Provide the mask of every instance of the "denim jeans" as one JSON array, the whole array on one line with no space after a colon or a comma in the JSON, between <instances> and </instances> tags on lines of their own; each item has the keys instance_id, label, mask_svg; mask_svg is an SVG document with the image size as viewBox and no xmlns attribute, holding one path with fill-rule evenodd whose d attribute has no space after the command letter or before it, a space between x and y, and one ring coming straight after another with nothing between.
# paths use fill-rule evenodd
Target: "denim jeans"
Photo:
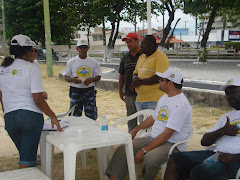
<instances>
[{"instance_id":1,"label":"denim jeans","mask_svg":"<svg viewBox=\"0 0 240 180\"><path fill-rule=\"evenodd\" d=\"M35 166L36 162L36 156L39 142L44 122L43 115L39 113L20 109L21 110L16 110L5 114L4 116L5 122L5 128L11 138L15 144L18 150L20 155L20 159L19 164L23 164L31 166Z\"/></svg>"},{"instance_id":2,"label":"denim jeans","mask_svg":"<svg viewBox=\"0 0 240 180\"><path fill-rule=\"evenodd\" d=\"M155 110L156 106L157 106L157 102L140 102L136 101L135 103L136 103L137 112L138 111L146 109L151 109ZM139 116L139 120L141 124L143 121L143 116Z\"/></svg>"}]
</instances>

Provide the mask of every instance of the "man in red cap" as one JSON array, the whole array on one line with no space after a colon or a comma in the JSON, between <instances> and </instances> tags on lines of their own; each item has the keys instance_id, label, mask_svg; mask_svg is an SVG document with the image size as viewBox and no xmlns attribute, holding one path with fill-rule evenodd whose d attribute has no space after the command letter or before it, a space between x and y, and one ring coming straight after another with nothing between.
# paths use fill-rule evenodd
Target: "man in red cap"
<instances>
[{"instance_id":1,"label":"man in red cap","mask_svg":"<svg viewBox=\"0 0 240 180\"><path fill-rule=\"evenodd\" d=\"M119 73L120 73L119 78L119 94L121 99L125 102L127 111L127 116L134 114L137 111L135 103L137 94L136 94L135 90L130 90L130 85L132 82L132 75L136 65L138 59L142 52L139 45L139 39L137 34L135 33L129 33L126 37L122 39L122 41L126 41L127 46L129 50L129 52L124 55L121 60L120 64ZM128 128L129 132L137 126L137 118L134 119L128 122ZM125 93L123 90L124 84L125 86Z\"/></svg>"}]
</instances>

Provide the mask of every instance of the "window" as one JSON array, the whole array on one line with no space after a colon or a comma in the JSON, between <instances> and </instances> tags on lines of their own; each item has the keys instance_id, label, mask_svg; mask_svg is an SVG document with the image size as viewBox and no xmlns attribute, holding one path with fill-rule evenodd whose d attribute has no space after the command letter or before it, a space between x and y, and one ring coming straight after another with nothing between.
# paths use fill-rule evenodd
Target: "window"
<instances>
[{"instance_id":1,"label":"window","mask_svg":"<svg viewBox=\"0 0 240 180\"><path fill-rule=\"evenodd\" d=\"M81 38L81 34L76 34L76 38Z\"/></svg>"}]
</instances>

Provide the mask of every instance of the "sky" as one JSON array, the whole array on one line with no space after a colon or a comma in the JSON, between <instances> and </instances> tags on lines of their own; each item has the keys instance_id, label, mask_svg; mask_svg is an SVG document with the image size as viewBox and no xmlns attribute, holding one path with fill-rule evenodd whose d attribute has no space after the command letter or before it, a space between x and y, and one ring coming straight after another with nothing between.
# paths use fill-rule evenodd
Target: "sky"
<instances>
[{"instance_id":1,"label":"sky","mask_svg":"<svg viewBox=\"0 0 240 180\"><path fill-rule=\"evenodd\" d=\"M175 14L175 18L172 24L172 28L173 28L175 24L178 19L178 18L182 18L181 19L178 23L176 27L177 28L185 28L185 24L186 24L186 28L188 28L190 29L190 33L192 32L194 36L195 30L195 20L192 16L185 14L180 10L176 10ZM158 27L162 27L163 25L163 17L162 15L158 16L152 15L151 24L152 22L152 28L158 29ZM123 28L126 27L130 28L132 32L133 30L134 32L134 25L127 22L121 21L119 30L122 31ZM137 30L140 29L140 30L143 29L143 22L139 22L138 20L137 26ZM167 11L165 13L164 22L165 27L166 25L169 17ZM144 28L147 29L147 23L145 20L144 24ZM107 23L107 27L110 27L110 23Z\"/></svg>"}]
</instances>

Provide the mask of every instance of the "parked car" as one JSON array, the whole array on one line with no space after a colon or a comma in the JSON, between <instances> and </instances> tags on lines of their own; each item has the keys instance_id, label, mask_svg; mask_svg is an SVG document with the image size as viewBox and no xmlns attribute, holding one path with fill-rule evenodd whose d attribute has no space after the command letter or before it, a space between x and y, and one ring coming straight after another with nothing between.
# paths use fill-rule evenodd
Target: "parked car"
<instances>
[{"instance_id":1,"label":"parked car","mask_svg":"<svg viewBox=\"0 0 240 180\"><path fill-rule=\"evenodd\" d=\"M46 49L44 48L37 48L38 51L37 60L46 60ZM55 61L59 61L59 56L58 58L56 51L55 53L54 49L52 49L52 60Z\"/></svg>"}]
</instances>

